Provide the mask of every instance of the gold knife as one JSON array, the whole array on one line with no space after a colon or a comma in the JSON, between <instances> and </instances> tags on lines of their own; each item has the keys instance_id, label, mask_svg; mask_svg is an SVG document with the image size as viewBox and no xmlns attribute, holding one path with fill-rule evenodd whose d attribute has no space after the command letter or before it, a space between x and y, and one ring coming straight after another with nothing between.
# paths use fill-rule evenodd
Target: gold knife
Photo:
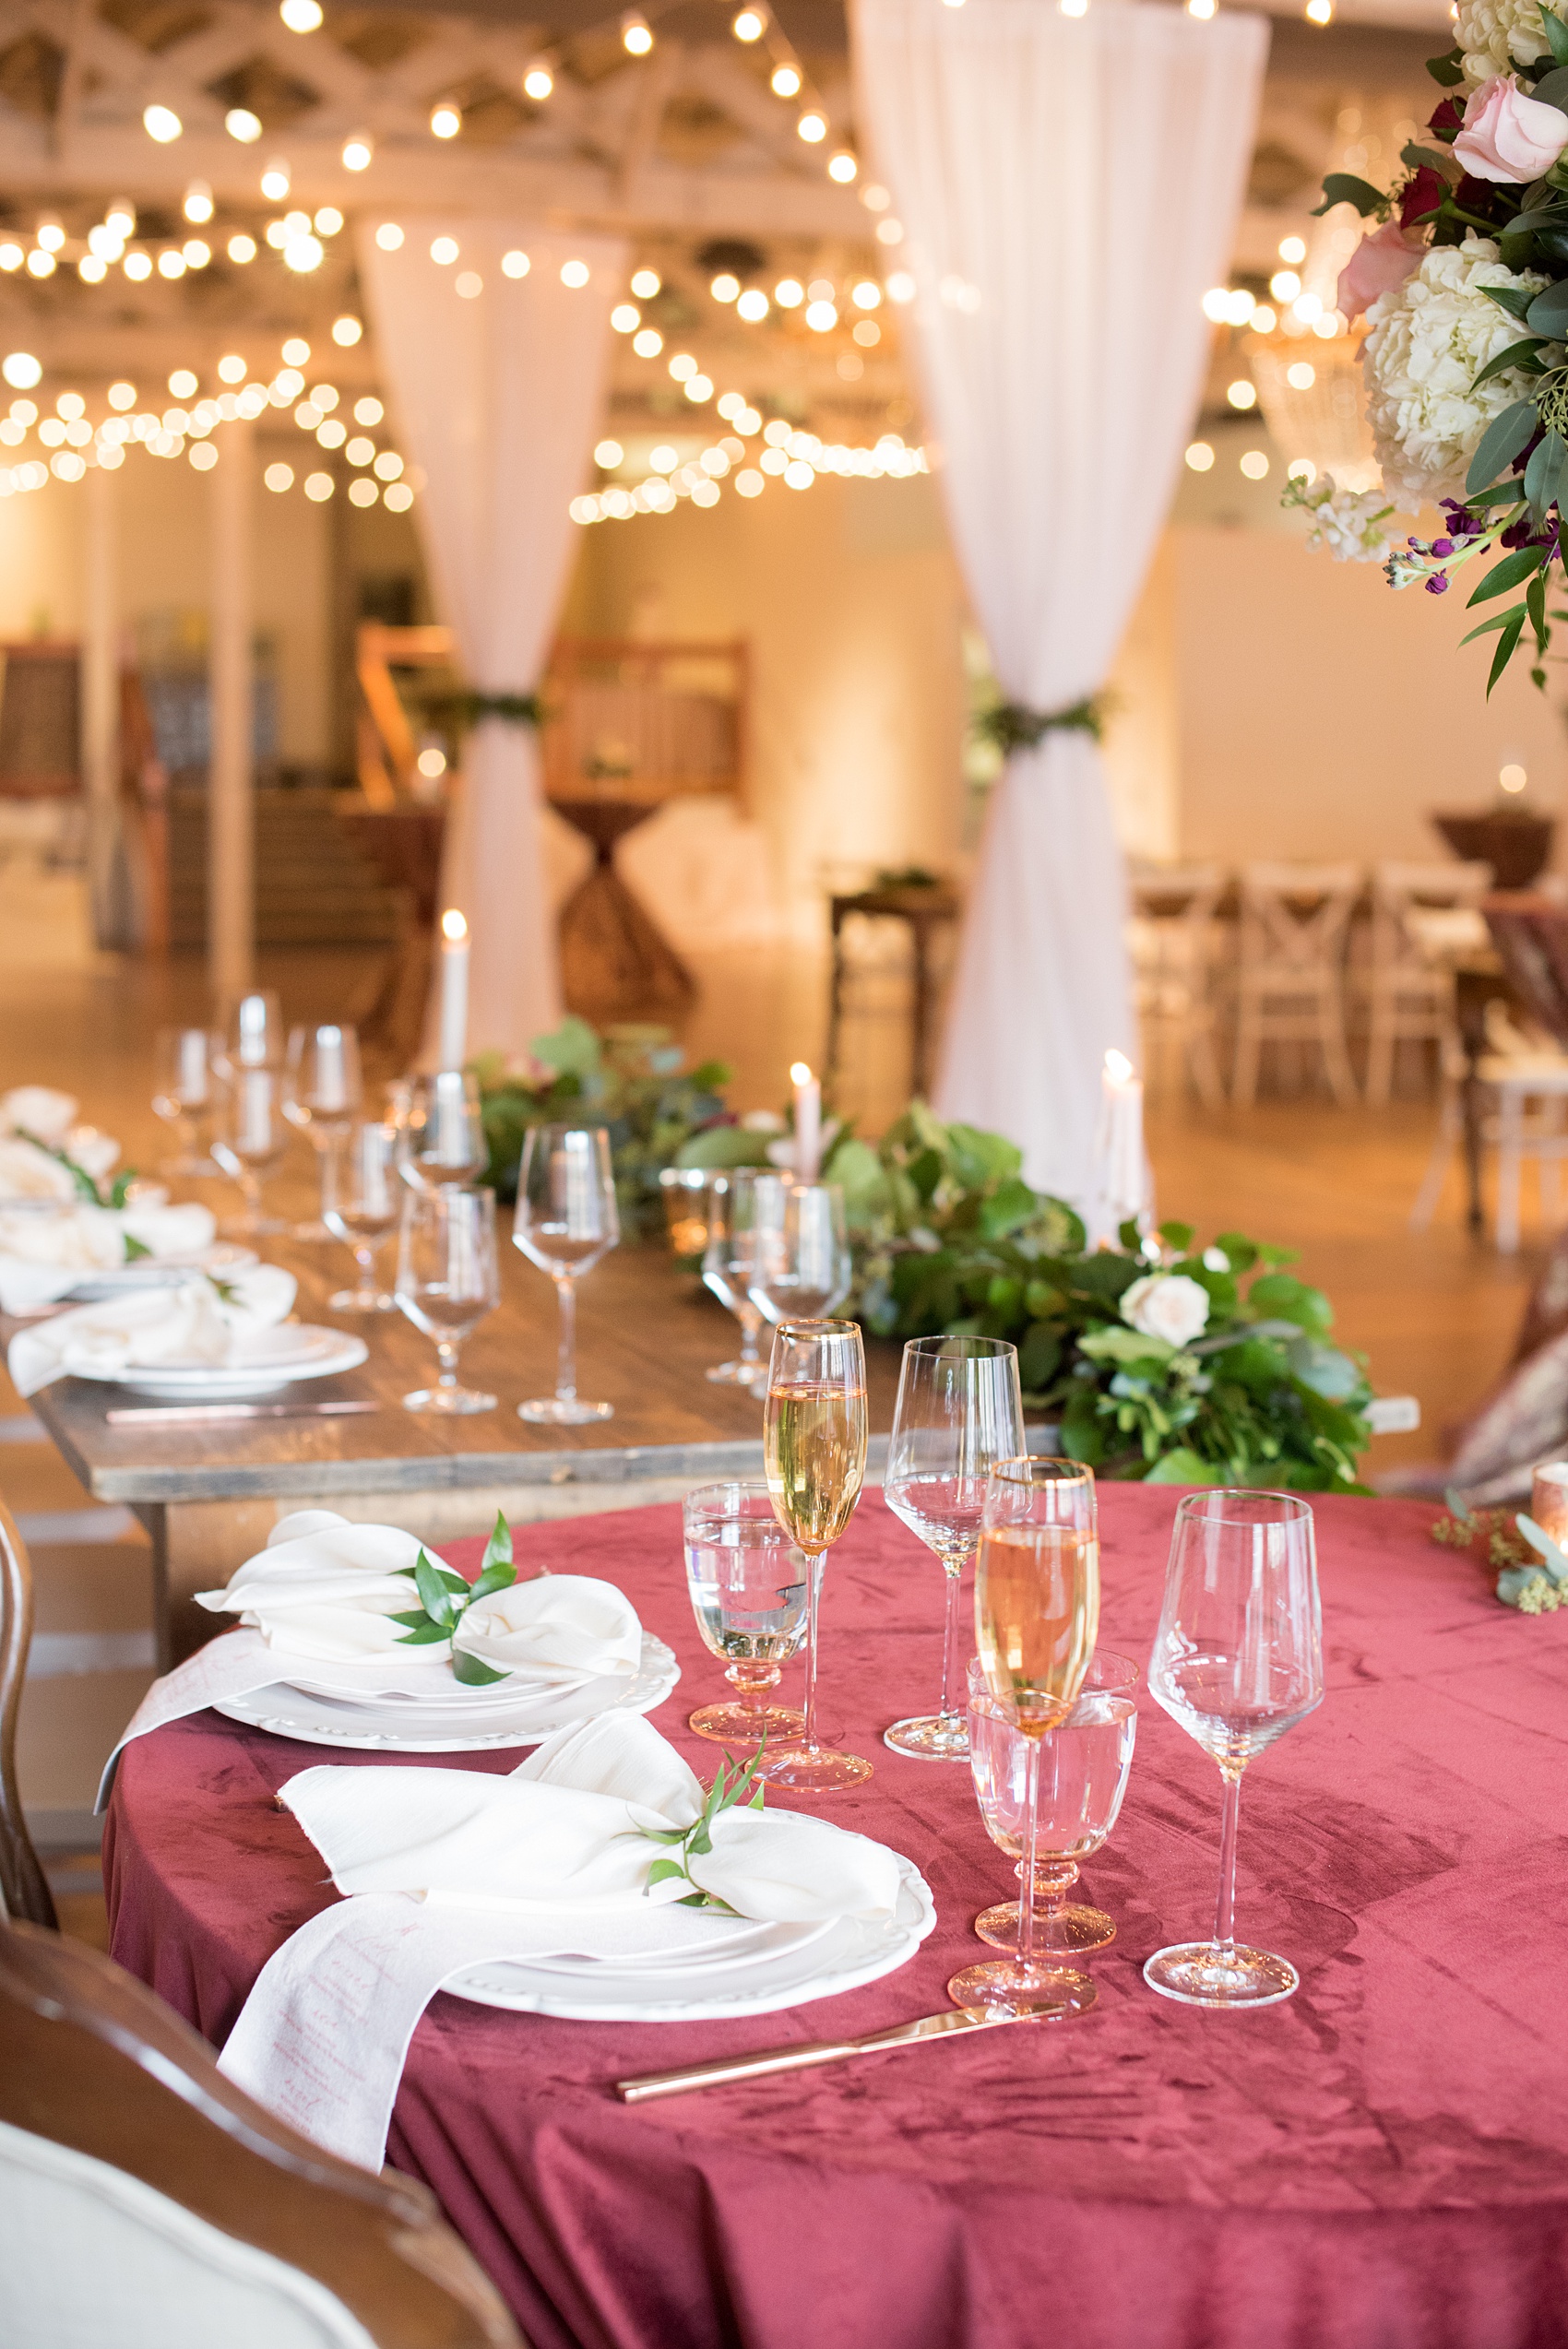
<instances>
[{"instance_id":1,"label":"gold knife","mask_svg":"<svg viewBox=\"0 0 1568 2349\"><path fill-rule=\"evenodd\" d=\"M236 1402L193 1405L115 1407L105 1412L108 1426L151 1427L168 1425L223 1424L280 1418L351 1416L375 1412L382 1406L370 1400L336 1400L323 1402L259 1404Z\"/></svg>"},{"instance_id":2,"label":"gold knife","mask_svg":"<svg viewBox=\"0 0 1568 2349\"><path fill-rule=\"evenodd\" d=\"M1074 2012L1071 2001L1046 2002L1019 2013L976 2007L957 2008L857 2038L808 2043L716 2060L681 2070L639 2076L615 2083L616 2094L624 2103L633 2104L773 2073L791 2071L828 2064L861 2055L890 2051L956 2034L987 2029L1018 2022L1049 2020Z\"/></svg>"}]
</instances>

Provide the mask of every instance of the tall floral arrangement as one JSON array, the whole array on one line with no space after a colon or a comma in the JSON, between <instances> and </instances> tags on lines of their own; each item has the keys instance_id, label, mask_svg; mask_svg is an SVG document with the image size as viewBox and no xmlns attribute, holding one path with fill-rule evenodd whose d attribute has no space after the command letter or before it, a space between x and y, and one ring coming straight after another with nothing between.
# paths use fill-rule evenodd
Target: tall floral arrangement
<instances>
[{"instance_id":1,"label":"tall floral arrangement","mask_svg":"<svg viewBox=\"0 0 1568 2349\"><path fill-rule=\"evenodd\" d=\"M1287 498L1313 511L1313 541L1343 558L1384 557L1390 584L1443 596L1462 571L1480 569L1467 603L1487 608L1464 640L1495 635L1488 694L1525 641L1531 647L1531 677L1541 686L1553 619L1568 619L1548 602L1564 587L1562 500L1568 501L1568 18L1528 0L1459 0L1454 47L1427 65L1443 92L1421 138L1403 148L1404 177L1387 192L1347 172L1327 176L1321 210L1348 201L1372 226L1339 279L1338 305L1351 322L1364 314L1368 414L1387 492L1410 507L1435 503L1445 517L1440 534L1388 552L1378 532L1394 507L1349 502L1328 482L1292 485Z\"/></svg>"}]
</instances>

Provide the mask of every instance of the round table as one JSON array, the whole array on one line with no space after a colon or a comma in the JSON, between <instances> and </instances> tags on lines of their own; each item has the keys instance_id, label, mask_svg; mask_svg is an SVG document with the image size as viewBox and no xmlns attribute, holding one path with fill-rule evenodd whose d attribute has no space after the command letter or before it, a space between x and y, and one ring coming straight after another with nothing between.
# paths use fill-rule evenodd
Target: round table
<instances>
[{"instance_id":1,"label":"round table","mask_svg":"<svg viewBox=\"0 0 1568 2349\"><path fill-rule=\"evenodd\" d=\"M388 2159L428 2182L540 2349L1537 2349L1568 2339L1568 1613L1533 1619L1498 1607L1478 1565L1431 1544L1425 1505L1336 1498L1318 1509L1328 1679L1326 1702L1250 1772L1241 1809L1238 1929L1296 1961L1304 1981L1294 2000L1246 2016L1193 2011L1152 1996L1138 1970L1154 1947L1206 1929L1213 1915L1220 1790L1215 1765L1145 1697L1127 1806L1110 1847L1085 1869L1088 1894L1120 1920L1118 1941L1093 1960L1099 2005L1080 2022L1017 2029L625 2109L611 2093L617 2077L792 2040L861 2033L944 2007L947 1975L978 1952L970 1920L1005 1888L1006 1862L984 1839L966 1774L884 1750L878 1726L931 1702L939 1663L939 1569L870 1494L830 1564L825 1616L824 1719L842 1720L877 1774L830 1814L912 1857L935 1892L938 1928L904 1970L870 1987L777 2016L675 2026L575 2023L436 1999L415 2034L394 2116ZM328 1755L202 1714L147 1737L124 1755L105 1839L114 1955L220 2044L267 1956L330 1898L318 1857L270 1797L280 1781ZM654 1719L707 1774L715 1758L683 1726L720 1679L696 1637L684 1594L678 1511L661 1507L538 1525L518 1534L519 1562L612 1578L680 1655L685 1678ZM1175 1495L1155 1487L1105 1488L1103 1643L1147 1655Z\"/></svg>"}]
</instances>

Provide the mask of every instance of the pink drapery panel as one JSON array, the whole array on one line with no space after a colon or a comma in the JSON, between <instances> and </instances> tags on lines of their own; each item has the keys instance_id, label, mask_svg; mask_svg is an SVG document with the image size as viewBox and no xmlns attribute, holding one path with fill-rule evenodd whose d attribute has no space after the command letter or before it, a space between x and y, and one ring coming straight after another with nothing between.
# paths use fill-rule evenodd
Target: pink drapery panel
<instances>
[{"instance_id":1,"label":"pink drapery panel","mask_svg":"<svg viewBox=\"0 0 1568 2349\"><path fill-rule=\"evenodd\" d=\"M1201 386L1208 338L1200 296L1227 279L1253 138L1268 31L1262 19L1228 14L1203 23L1173 9L1099 1L1084 18L1067 18L1048 0L855 0L858 117L907 235L896 257L916 280L912 338L950 529L1005 698L1044 712L1068 706L1103 685L1162 526ZM1097 747L1086 733L1051 731L1037 750L1015 754L993 792L953 992L935 1100L941 1113L1004 1132L1022 1146L1029 1180L1080 1202L1087 1198L1103 1051L1136 1049L1123 934L1124 883Z\"/></svg>"},{"instance_id":2,"label":"pink drapery panel","mask_svg":"<svg viewBox=\"0 0 1568 2349\"><path fill-rule=\"evenodd\" d=\"M611 308L623 285L626 248L620 239L559 234L501 219L427 217L404 222L404 244L384 252L367 226L358 254L382 362L406 448L426 478L415 509L442 618L454 629L468 678L480 692L527 694L539 682L574 547L568 502L582 488L600 419ZM558 959L541 851L540 758L532 729L490 718L469 735L457 819L449 829L443 900L464 910L473 933L469 1050L519 1050L561 1016ZM562 282L562 266L574 260L588 265L589 282L576 289ZM430 247L444 235L460 247L456 264L436 265ZM500 266L508 251L527 252L529 274L514 279ZM465 271L481 277L482 291L467 299L457 289Z\"/></svg>"}]
</instances>

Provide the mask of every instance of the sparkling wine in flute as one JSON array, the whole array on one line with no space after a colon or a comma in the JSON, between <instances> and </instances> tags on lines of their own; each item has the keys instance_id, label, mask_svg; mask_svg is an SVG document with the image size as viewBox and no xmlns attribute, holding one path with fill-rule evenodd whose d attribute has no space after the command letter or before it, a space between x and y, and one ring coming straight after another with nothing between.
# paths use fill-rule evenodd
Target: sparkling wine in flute
<instances>
[{"instance_id":1,"label":"sparkling wine in flute","mask_svg":"<svg viewBox=\"0 0 1568 2349\"><path fill-rule=\"evenodd\" d=\"M765 1419L765 1463L766 1478L776 1511L802 1548L814 1557L827 1549L841 1536L857 1504L864 1475L868 1426L865 1391L826 1382L775 1385L770 1392Z\"/></svg>"},{"instance_id":2,"label":"sparkling wine in flute","mask_svg":"<svg viewBox=\"0 0 1568 2349\"><path fill-rule=\"evenodd\" d=\"M1098 1533L1063 1524L998 1524L981 1532L975 1586L977 1642L992 1694L1016 1708L1018 1727L1028 1738L1040 1738L1064 1716L1077 1696L1096 1644L1099 1620L1099 1547Z\"/></svg>"}]
</instances>

